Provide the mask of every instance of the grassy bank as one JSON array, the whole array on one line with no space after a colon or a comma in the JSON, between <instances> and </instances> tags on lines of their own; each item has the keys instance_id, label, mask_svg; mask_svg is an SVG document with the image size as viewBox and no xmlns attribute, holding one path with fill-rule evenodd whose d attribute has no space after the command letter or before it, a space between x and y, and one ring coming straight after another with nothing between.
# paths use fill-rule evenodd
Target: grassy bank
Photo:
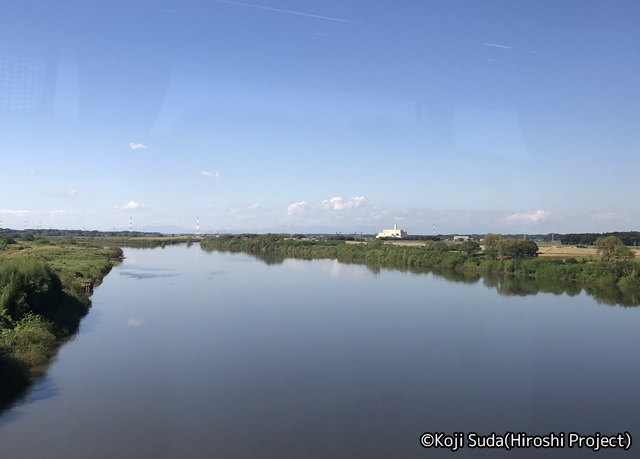
<instances>
[{"instance_id":1,"label":"grassy bank","mask_svg":"<svg viewBox=\"0 0 640 459\"><path fill-rule=\"evenodd\" d=\"M290 239L280 235L271 234L262 236L250 235L226 236L214 238L204 238L200 246L206 250L220 250L241 251L256 254L270 254L306 258L323 258L336 259L343 262L356 262L379 266L412 269L425 269L463 273L469 276L504 276L521 279L554 281L584 287L587 292L613 288L632 291L640 289L640 263L630 259L605 261L592 258L577 259L573 258L538 258L535 254L535 249L526 256L518 256L517 251L511 256L501 256L496 249L489 249L483 252L478 249L472 250L464 246L453 246L437 242L428 242L420 246L401 246L374 240L366 244L347 244L342 241Z\"/></svg>"},{"instance_id":2,"label":"grassy bank","mask_svg":"<svg viewBox=\"0 0 640 459\"><path fill-rule=\"evenodd\" d=\"M122 247L145 248L164 248L165 246L199 241L200 240L190 236L155 236L113 237L109 236L99 237L66 237L52 237L46 238L51 242L56 244L77 245L96 245Z\"/></svg>"},{"instance_id":3,"label":"grassy bank","mask_svg":"<svg viewBox=\"0 0 640 459\"><path fill-rule=\"evenodd\" d=\"M61 339L67 337L76 331L81 319L88 311L91 304L88 293L83 287L87 285L97 286L115 264L122 259L122 251L118 248L104 248L102 244L72 241L26 240L3 239L0 244L0 408L5 407L29 386L29 369L47 362L54 354Z\"/></svg>"}]
</instances>

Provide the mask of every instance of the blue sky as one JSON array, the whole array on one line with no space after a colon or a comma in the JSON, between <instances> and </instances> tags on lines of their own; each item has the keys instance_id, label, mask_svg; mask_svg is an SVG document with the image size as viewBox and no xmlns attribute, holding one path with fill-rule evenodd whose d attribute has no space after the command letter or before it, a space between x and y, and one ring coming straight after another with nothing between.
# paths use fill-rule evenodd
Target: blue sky
<instances>
[{"instance_id":1,"label":"blue sky","mask_svg":"<svg viewBox=\"0 0 640 459\"><path fill-rule=\"evenodd\" d=\"M170 226L193 229L199 215L201 230L288 231L371 232L397 224L412 234L449 233L475 232L531 233L636 230L640 227L638 164L640 140L640 6L636 1L492 1L488 2L454 1L413 2L308 0L55 2L10 0L0 18L0 219L4 228L41 227L101 229L126 228L131 216L136 229Z\"/></svg>"}]
</instances>

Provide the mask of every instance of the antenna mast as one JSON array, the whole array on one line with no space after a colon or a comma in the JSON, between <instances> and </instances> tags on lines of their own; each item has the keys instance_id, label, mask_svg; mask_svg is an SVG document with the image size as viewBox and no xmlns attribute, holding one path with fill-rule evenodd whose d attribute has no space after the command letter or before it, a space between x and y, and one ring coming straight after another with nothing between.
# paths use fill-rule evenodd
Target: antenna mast
<instances>
[{"instance_id":1,"label":"antenna mast","mask_svg":"<svg viewBox=\"0 0 640 459\"><path fill-rule=\"evenodd\" d=\"M129 237L132 237L132 218L130 215L129 230Z\"/></svg>"},{"instance_id":2,"label":"antenna mast","mask_svg":"<svg viewBox=\"0 0 640 459\"><path fill-rule=\"evenodd\" d=\"M197 216L196 229L196 237L199 237L200 235L200 229L199 220L199 216Z\"/></svg>"}]
</instances>

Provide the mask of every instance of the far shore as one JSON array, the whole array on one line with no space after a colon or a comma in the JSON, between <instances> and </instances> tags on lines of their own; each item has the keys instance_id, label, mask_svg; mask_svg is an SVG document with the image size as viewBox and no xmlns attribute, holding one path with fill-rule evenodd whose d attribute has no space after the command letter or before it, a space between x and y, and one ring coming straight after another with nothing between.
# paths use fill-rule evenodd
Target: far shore
<instances>
[{"instance_id":1,"label":"far shore","mask_svg":"<svg viewBox=\"0 0 640 459\"><path fill-rule=\"evenodd\" d=\"M559 258L572 257L576 258L597 257L597 249L593 247L581 248L570 245L564 246L560 244L553 245L548 243L538 243L539 248L538 252L538 256L543 257ZM384 242L400 246L418 247L424 245L425 241L413 240L388 240ZM640 260L640 247L628 247L635 251L635 258ZM349 244L360 244L364 242L352 241L345 241ZM484 246L480 247L484 250Z\"/></svg>"}]
</instances>

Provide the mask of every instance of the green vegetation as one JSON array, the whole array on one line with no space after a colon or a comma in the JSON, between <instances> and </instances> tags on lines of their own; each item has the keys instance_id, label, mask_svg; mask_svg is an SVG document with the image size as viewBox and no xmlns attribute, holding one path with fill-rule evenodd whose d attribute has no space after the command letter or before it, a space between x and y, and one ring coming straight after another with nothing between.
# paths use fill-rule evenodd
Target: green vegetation
<instances>
[{"instance_id":1,"label":"green vegetation","mask_svg":"<svg viewBox=\"0 0 640 459\"><path fill-rule=\"evenodd\" d=\"M598 238L605 238L609 236L613 236L621 240L624 245L629 246L640 244L640 232L634 231L627 232L617 232L600 234L594 233L586 233L576 234L574 233L562 235L558 235L562 244L569 245L593 245Z\"/></svg>"},{"instance_id":2,"label":"green vegetation","mask_svg":"<svg viewBox=\"0 0 640 459\"><path fill-rule=\"evenodd\" d=\"M46 363L56 351L59 341L77 331L80 320L88 312L91 303L85 286L98 285L114 264L122 259L122 250L116 247L108 248L74 240L59 241L57 245L44 238L25 237L17 241L4 237L0 249L0 409L12 402L16 396L28 387L30 369Z\"/></svg>"},{"instance_id":3,"label":"green vegetation","mask_svg":"<svg viewBox=\"0 0 640 459\"><path fill-rule=\"evenodd\" d=\"M621 240L614 236L609 236L607 237L599 237L594 243L594 245L597 249L597 254L601 256L603 261L608 261L613 259L617 260L634 258L634 254L632 250L625 246Z\"/></svg>"},{"instance_id":4,"label":"green vegetation","mask_svg":"<svg viewBox=\"0 0 640 459\"><path fill-rule=\"evenodd\" d=\"M633 298L639 298L634 292L640 291L640 264L621 255L620 244L615 242L612 257L599 260L584 258L579 261L571 256L565 259L537 258L537 245L532 241L489 235L485 238L485 249L482 253L475 244L448 244L444 241L426 241L423 246L403 246L385 243L378 239L371 239L367 244L348 244L343 241L317 239L313 240L289 239L282 235L269 234L264 236L250 235L210 237L202 239L201 246L204 250L222 250L247 252L263 258L267 255L284 257L315 258L328 258L350 263L363 263L371 266L418 270L428 270L440 273L457 272L472 279L493 277L514 278L522 281L555 282L565 285L575 285L579 291L583 288L589 293L608 291L611 297L618 298L628 293ZM632 300L618 302L624 305L639 305L640 301Z\"/></svg>"}]
</instances>

